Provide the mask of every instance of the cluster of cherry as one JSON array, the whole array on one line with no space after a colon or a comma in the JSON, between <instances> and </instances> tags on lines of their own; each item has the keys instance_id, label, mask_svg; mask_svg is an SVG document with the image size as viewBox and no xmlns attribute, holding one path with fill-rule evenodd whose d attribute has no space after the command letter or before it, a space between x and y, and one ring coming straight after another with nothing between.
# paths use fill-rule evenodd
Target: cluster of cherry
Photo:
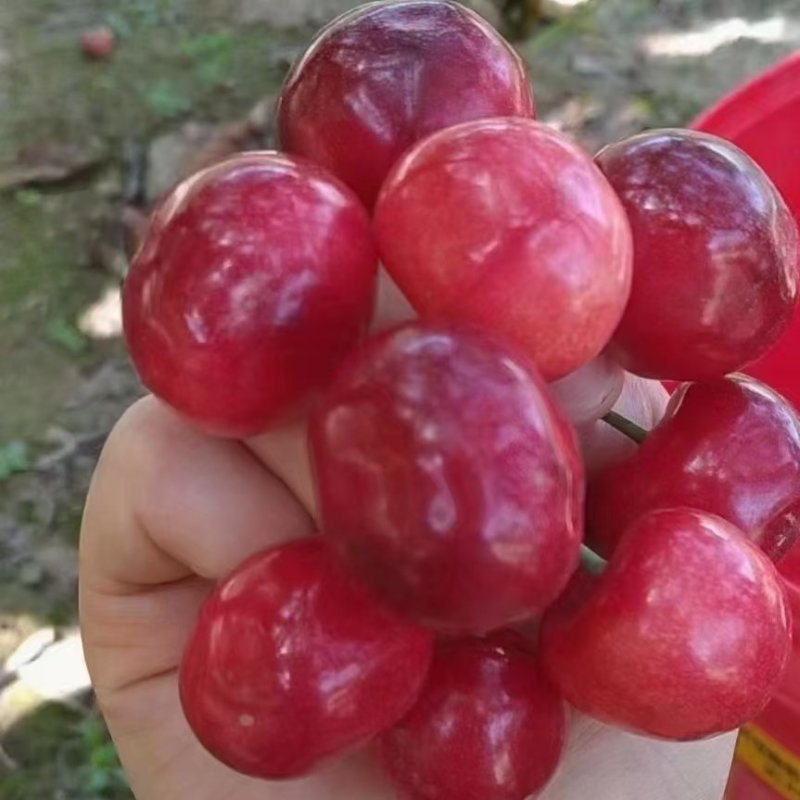
<instances>
[{"instance_id":1,"label":"cluster of cherry","mask_svg":"<svg viewBox=\"0 0 800 800\"><path fill-rule=\"evenodd\" d=\"M775 564L796 538L800 508L800 426L792 408L764 384L732 373L764 353L786 329L798 296L797 226L775 188L751 160L724 140L683 130L650 131L607 147L594 160L564 136L537 121L527 72L510 46L478 16L449 0L392 0L370 4L342 17L321 32L288 77L278 108L283 153L244 153L189 178L159 204L124 288L124 322L131 355L146 386L193 423L216 436L251 437L307 411L321 535L256 555L219 586L204 606L181 668L181 695L187 718L202 743L221 760L246 774L273 779L303 775L326 759L378 738L383 764L404 795L415 800L522 800L541 789L557 767L566 734L565 702L606 722L649 735L686 740L736 728L760 712L781 677L790 647L790 623ZM602 354L633 374L682 382L662 422L631 456L588 476L574 429L555 399L551 383L574 373ZM420 317L361 342L372 316L379 259Z\"/></svg>"}]
</instances>

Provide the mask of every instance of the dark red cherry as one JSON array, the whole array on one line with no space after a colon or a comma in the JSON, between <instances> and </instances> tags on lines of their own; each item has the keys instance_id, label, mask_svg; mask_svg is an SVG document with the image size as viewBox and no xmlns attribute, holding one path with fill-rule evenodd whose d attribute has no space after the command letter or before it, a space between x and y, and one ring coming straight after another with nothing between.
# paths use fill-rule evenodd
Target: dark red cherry
<instances>
[{"instance_id":1,"label":"dark red cherry","mask_svg":"<svg viewBox=\"0 0 800 800\"><path fill-rule=\"evenodd\" d=\"M396 606L426 624L447 632L484 632L537 614L557 597L576 566L582 537L583 473L572 429L558 410L534 367L514 351L478 332L415 322L373 339L346 361L311 421L310 440L317 481L322 530L361 577Z\"/></svg>"},{"instance_id":2,"label":"dark red cherry","mask_svg":"<svg viewBox=\"0 0 800 800\"><path fill-rule=\"evenodd\" d=\"M590 476L587 525L590 544L604 554L610 554L627 527L641 515L657 508L687 506L713 513L734 524L777 561L800 536L800 422L793 407L764 384L743 375L686 385L673 396L665 417L631 456Z\"/></svg>"},{"instance_id":3,"label":"dark red cherry","mask_svg":"<svg viewBox=\"0 0 800 800\"><path fill-rule=\"evenodd\" d=\"M266 152L241 154L198 174L176 187L159 205L126 280L123 303L125 334L132 359L146 387L197 425L212 433L239 437L259 433L301 403L323 383L342 356L354 345L369 324L375 291L376 257L366 212L352 193L320 168L291 157Z\"/></svg>"},{"instance_id":4,"label":"dark red cherry","mask_svg":"<svg viewBox=\"0 0 800 800\"><path fill-rule=\"evenodd\" d=\"M615 335L611 351L626 369L651 378L689 380L714 378L736 370L759 357L777 341L789 324L798 298L798 241L796 224L782 197L761 168L731 142L709 135L678 129L649 131L606 147L597 155L597 163L619 195L630 220L634 243L633 289L625 314Z\"/></svg>"},{"instance_id":5,"label":"dark red cherry","mask_svg":"<svg viewBox=\"0 0 800 800\"><path fill-rule=\"evenodd\" d=\"M276 779L302 775L314 769L322 760L365 743L398 721L410 709L428 672L433 643L430 634L396 616L341 568L318 537L291 543L252 557L219 586L205 604L185 653L180 674L180 694L186 717L201 743L217 758L241 773L263 778Z\"/></svg>"},{"instance_id":6,"label":"dark red cherry","mask_svg":"<svg viewBox=\"0 0 800 800\"><path fill-rule=\"evenodd\" d=\"M355 190L367 206L372 206L386 174L406 149L430 133L464 121L493 116L533 116L533 97L524 64L507 42L481 17L456 3L442 0L394 0L370 3L340 17L320 33L291 72L281 94L278 115L281 146L325 166Z\"/></svg>"},{"instance_id":7,"label":"dark red cherry","mask_svg":"<svg viewBox=\"0 0 800 800\"><path fill-rule=\"evenodd\" d=\"M484 639L447 642L439 645L428 681L416 705L401 723L381 738L382 763L403 797L409 800L524 800L536 794L551 779L563 751L566 729L566 706L540 668L537 658L509 631Z\"/></svg>"}]
</instances>

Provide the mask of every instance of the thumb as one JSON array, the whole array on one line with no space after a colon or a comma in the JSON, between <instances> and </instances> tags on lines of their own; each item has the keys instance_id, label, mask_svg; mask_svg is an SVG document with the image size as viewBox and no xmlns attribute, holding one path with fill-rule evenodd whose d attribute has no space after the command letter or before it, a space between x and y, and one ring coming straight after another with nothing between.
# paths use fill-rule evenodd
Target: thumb
<instances>
[{"instance_id":1,"label":"thumb","mask_svg":"<svg viewBox=\"0 0 800 800\"><path fill-rule=\"evenodd\" d=\"M660 382L625 373L621 394L612 409L648 431L656 426L663 416L669 400L669 394ZM590 474L627 457L635 452L637 445L627 437L600 419L578 425L578 433L586 467Z\"/></svg>"}]
</instances>

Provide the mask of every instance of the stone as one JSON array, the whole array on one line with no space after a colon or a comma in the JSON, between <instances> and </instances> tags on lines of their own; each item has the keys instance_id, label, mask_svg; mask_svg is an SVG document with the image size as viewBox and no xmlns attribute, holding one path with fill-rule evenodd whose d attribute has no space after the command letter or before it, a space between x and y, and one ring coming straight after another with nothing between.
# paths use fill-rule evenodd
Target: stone
<instances>
[{"instance_id":1,"label":"stone","mask_svg":"<svg viewBox=\"0 0 800 800\"><path fill-rule=\"evenodd\" d=\"M38 587L44 579L45 575L44 571L41 565L36 561L31 560L24 563L19 569L18 576L18 580L21 585L26 587L33 588Z\"/></svg>"},{"instance_id":2,"label":"stone","mask_svg":"<svg viewBox=\"0 0 800 800\"><path fill-rule=\"evenodd\" d=\"M188 122L179 129L162 135L153 140L149 148L147 164L146 194L148 202L153 202L169 190L184 176L186 163L197 150L207 145L212 138L216 129L215 125L197 122Z\"/></svg>"}]
</instances>

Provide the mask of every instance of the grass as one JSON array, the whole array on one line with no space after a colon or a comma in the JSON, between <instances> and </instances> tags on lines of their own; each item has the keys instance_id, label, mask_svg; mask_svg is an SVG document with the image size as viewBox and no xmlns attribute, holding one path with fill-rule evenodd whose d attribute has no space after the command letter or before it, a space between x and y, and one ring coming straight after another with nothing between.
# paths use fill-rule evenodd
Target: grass
<instances>
[{"instance_id":1,"label":"grass","mask_svg":"<svg viewBox=\"0 0 800 800\"><path fill-rule=\"evenodd\" d=\"M3 366L0 381L0 441L34 436L42 427L42 420L51 416L71 390L78 376L76 371L97 358L73 325L77 315L89 300L100 293L105 276L87 270L82 249L82 234L75 226L81 214L87 214L93 203L91 189L84 188L61 195L44 195L30 191L0 198L0 242L3 255L0 261L0 362Z\"/></svg>"},{"instance_id":2,"label":"grass","mask_svg":"<svg viewBox=\"0 0 800 800\"><path fill-rule=\"evenodd\" d=\"M13 728L4 740L4 746L18 764L18 769L0 777L0 796L5 800L43 800L59 798L66 800L129 800L131 796L113 744L102 720L96 713L86 714L55 704L47 704Z\"/></svg>"},{"instance_id":3,"label":"grass","mask_svg":"<svg viewBox=\"0 0 800 800\"><path fill-rule=\"evenodd\" d=\"M0 27L14 30L12 58L0 72L0 93L8 95L0 127L0 161L30 142L95 143L105 158L104 174L122 176L124 148L132 142L145 143L158 133L173 128L186 118L223 122L242 115L265 94L275 91L283 74L281 58L271 55L276 45L287 41L255 25L238 31L230 28L225 17L201 13L206 4L198 0L131 0L123 4L81 0L4 0L0 13ZM97 194L90 176L76 183L44 190L28 187L0 196L0 362L0 440L33 436L72 392L82 371L106 355L109 347L88 341L76 328L77 315L104 290L109 277L87 269L87 241L91 233L91 222L109 203ZM93 63L81 57L77 43L82 27L105 20L117 31L120 41L112 58L104 64Z\"/></svg>"},{"instance_id":4,"label":"grass","mask_svg":"<svg viewBox=\"0 0 800 800\"><path fill-rule=\"evenodd\" d=\"M19 473L27 471L30 467L30 462L28 452L28 446L26 442L18 440L14 440L0 445L0 482L5 480L15 473Z\"/></svg>"}]
</instances>

